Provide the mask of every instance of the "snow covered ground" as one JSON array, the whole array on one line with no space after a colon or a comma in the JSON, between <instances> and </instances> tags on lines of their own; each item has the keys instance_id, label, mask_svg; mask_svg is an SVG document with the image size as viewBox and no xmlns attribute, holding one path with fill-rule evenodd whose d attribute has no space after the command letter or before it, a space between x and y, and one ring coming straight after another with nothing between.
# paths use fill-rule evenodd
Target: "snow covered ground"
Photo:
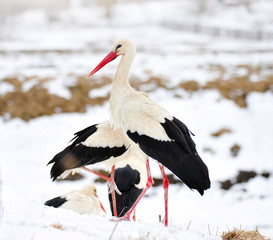
<instances>
[{"instance_id":1,"label":"snow covered ground","mask_svg":"<svg viewBox=\"0 0 273 240\"><path fill-rule=\"evenodd\" d=\"M246 229L258 228L261 234L273 238L273 161L272 157L273 109L273 95L271 90L265 93L251 93L247 98L248 108L240 108L232 101L225 99L216 91L201 91L189 93L179 88L170 92L161 88L149 93L150 97L165 107L173 114L187 124L191 131L195 133L194 139L200 154L208 166L213 186L202 196L181 185L171 185L169 192L169 215L170 227L165 228L158 221L158 215L164 213L163 190L159 187L152 187L137 208L137 222L112 222L110 216L96 216L82 215L66 210L54 209L42 206L45 201L73 189L80 188L86 182L93 182L95 177L87 173L82 181L70 182L51 182L47 162L66 145L75 132L89 125L105 120L109 117L108 102L100 107L89 107L86 113L57 114L52 116L44 116L27 122L17 119L0 118L0 162L1 224L0 239L75 239L109 239L115 227L112 239L219 239L221 232L236 227ZM165 21L183 22L189 18L208 26L222 26L222 20L227 28L250 30L258 29L265 31L271 30L273 18L269 9L273 9L273 2L264 0L253 3L251 13L242 6L229 8L218 5L202 15L198 14L191 1L145 1L138 3L123 3L115 5L112 10L112 20L104 19L102 8L81 9L70 9L61 11L56 22L51 22L44 11L33 10L7 17L0 27L0 95L12 91L13 86L1 80L10 76L25 77L54 78L45 84L51 92L67 98L70 97L66 87L74 84L73 75L87 75L90 71L111 49L114 41L122 37L130 37L136 42L138 53L131 70L131 75L144 80L151 76L159 76L170 81L168 86L173 86L184 80L195 80L203 84L220 76L220 72L211 70L211 66L223 66L226 71L224 77L245 75L246 68L237 66L262 66L260 75L252 75L252 81L258 81L260 76L273 75L273 39L256 40L236 39L212 36L208 34L192 33L166 28L161 23ZM227 191L221 189L219 181L235 178L239 170L254 170L259 174L267 171L271 174L268 179L260 175L245 183L237 184ZM101 201L110 213L107 197L107 188L105 184L96 184ZM97 73L97 77L104 76L112 76L119 61L116 60ZM217 138L210 135L224 127L232 131ZM230 149L233 144L239 144L241 149L237 157L232 156ZM156 163L152 161L152 176L160 177L160 172ZM106 95L109 90L109 86L89 94ZM25 91L38 79L23 84ZM179 94L182 98L173 97L173 93ZM56 229L55 225L60 225L62 229ZM226 13L221 15L217 9Z\"/></svg>"}]
</instances>

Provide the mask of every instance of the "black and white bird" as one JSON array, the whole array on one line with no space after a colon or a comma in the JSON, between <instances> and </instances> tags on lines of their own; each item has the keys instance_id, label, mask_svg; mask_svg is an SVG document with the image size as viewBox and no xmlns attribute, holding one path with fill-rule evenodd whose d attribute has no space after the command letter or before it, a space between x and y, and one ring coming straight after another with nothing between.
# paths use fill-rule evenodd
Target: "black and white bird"
<instances>
[{"instance_id":1,"label":"black and white bird","mask_svg":"<svg viewBox=\"0 0 273 240\"><path fill-rule=\"evenodd\" d=\"M80 190L75 190L52 199L46 201L45 205L47 206L51 206L57 208L62 208L72 210L81 214L93 214L100 215L102 210L105 212L105 210L99 199L97 195L97 190L95 186L91 184L87 184Z\"/></svg>"},{"instance_id":2,"label":"black and white bird","mask_svg":"<svg viewBox=\"0 0 273 240\"><path fill-rule=\"evenodd\" d=\"M196 148L195 144L191 137L192 134L184 123L170 114L168 111L149 98L146 93L139 91L135 91L130 85L128 79L128 74L136 53L136 48L134 42L129 39L121 39L114 45L113 49L98 65L88 76L91 76L104 66L119 56L122 56L115 74L110 94L110 110L114 129L122 129L132 141L138 144L142 151L149 156L157 160L171 171L187 185L191 189L196 189L202 195L206 189L210 188L210 181L207 167L198 154Z\"/></svg>"},{"instance_id":3,"label":"black and white bird","mask_svg":"<svg viewBox=\"0 0 273 240\"><path fill-rule=\"evenodd\" d=\"M54 156L53 158L48 164L54 163L54 165L52 166L50 174L53 181L65 171L71 169L82 167L88 165L92 165L103 162L110 167L120 160L122 161L125 153L127 153L130 146L130 144L126 136L122 131L113 129L108 121L106 121L101 123L90 126L74 134L74 138L72 139L72 143L68 146L62 151Z\"/></svg>"},{"instance_id":4,"label":"black and white bird","mask_svg":"<svg viewBox=\"0 0 273 240\"><path fill-rule=\"evenodd\" d=\"M59 153L55 155L49 164L53 164L51 171L51 177L53 181L68 170L72 169L83 168L98 175L108 181L112 198L111 204L114 209L114 216L123 216L126 212L123 211L133 206L135 198L138 198L140 194L136 194L142 191L135 191L135 187L127 188L129 185L134 184L137 189L142 189L146 186L147 178L147 174L146 165L147 155L141 151L137 145L129 139L121 129L114 129L108 120L101 123L90 126L76 133L72 143ZM96 173L90 169L84 167L90 165L98 164L101 163L111 168L111 177L109 178L100 174ZM126 179L123 178L122 183L118 176L123 177L124 173L134 174L137 170L137 179L130 178ZM126 203L123 197L116 199L117 195L125 194L126 190L129 196ZM123 210L118 212L117 214L116 205ZM114 178L118 183L120 189L115 185ZM126 215L128 220L132 211ZM117 167L117 175L115 178L115 169ZM125 171L121 169L125 167ZM114 194L115 190L118 194ZM150 185L151 180L149 182Z\"/></svg>"}]
</instances>

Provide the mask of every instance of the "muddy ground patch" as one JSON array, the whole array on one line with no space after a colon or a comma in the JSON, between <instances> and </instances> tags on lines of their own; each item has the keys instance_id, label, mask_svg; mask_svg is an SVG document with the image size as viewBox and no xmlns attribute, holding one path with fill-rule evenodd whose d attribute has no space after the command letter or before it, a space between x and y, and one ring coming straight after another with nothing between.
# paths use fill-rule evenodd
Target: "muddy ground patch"
<instances>
[{"instance_id":1,"label":"muddy ground patch","mask_svg":"<svg viewBox=\"0 0 273 240\"><path fill-rule=\"evenodd\" d=\"M66 87L70 94L70 98L65 98L49 92L47 87L45 87L45 83L49 81L55 81L51 78L43 78L35 76L29 77L19 76L1 79L1 81L10 84L13 88L13 90L0 95L0 116L4 116L4 119L20 118L26 121L42 116L61 113L80 112L85 112L88 106L96 106L104 104L109 99L110 93L108 92L103 96L98 96L92 97L91 91L95 91L109 85L109 90L113 79L107 77L103 77L91 79L84 76L74 76L75 80L74 84ZM264 74L261 67L257 67L247 66L237 66L238 69L245 68L247 73L242 76L231 76L226 73L227 70L221 66L210 66L210 71L215 71L220 75L215 79L209 81L202 85L194 80L183 80L174 86L170 86L170 80L157 76L151 76L145 80L133 76L130 80L133 87L137 90L143 90L146 92L153 92L159 89L164 89L169 92L173 93L173 97L183 97L177 94L177 89L182 89L186 92L193 94L200 91L209 91L214 90L218 91L223 98L230 100L240 107L245 108L248 106L247 99L248 95L253 92L259 92L263 93L269 91L273 93L273 75L268 74ZM38 80L33 86L25 91L23 85L34 78ZM253 75L256 75L256 81L252 81ZM270 70L273 66L267 66Z\"/></svg>"}]
</instances>

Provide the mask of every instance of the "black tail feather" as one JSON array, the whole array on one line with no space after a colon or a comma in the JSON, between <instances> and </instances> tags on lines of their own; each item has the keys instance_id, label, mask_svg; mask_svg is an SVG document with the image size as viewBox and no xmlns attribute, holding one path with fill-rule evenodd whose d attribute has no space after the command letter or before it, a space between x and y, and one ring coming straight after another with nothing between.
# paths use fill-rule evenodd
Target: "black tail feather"
<instances>
[{"instance_id":1,"label":"black tail feather","mask_svg":"<svg viewBox=\"0 0 273 240\"><path fill-rule=\"evenodd\" d=\"M60 197L56 197L56 198L51 199L45 202L46 207L47 206L51 206L57 208L59 207L67 201L65 198Z\"/></svg>"}]
</instances>

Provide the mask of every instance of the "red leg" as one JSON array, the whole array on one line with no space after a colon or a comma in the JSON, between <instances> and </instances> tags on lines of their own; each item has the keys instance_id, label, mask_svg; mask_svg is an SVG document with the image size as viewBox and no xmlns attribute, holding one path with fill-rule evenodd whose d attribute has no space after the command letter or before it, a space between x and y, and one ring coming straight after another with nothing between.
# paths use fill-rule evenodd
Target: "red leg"
<instances>
[{"instance_id":1,"label":"red leg","mask_svg":"<svg viewBox=\"0 0 273 240\"><path fill-rule=\"evenodd\" d=\"M165 218L164 225L167 226L168 226L168 192L169 182L164 170L164 166L163 165L159 163L159 166L162 174L163 180L164 195L165 207Z\"/></svg>"},{"instance_id":2,"label":"red leg","mask_svg":"<svg viewBox=\"0 0 273 240\"><path fill-rule=\"evenodd\" d=\"M84 170L92 173L100 177L108 182L109 186L109 193L111 193L114 189L120 196L121 194L121 193L117 187L114 181L114 178L110 177L110 178L101 174L86 167L79 167ZM115 170L115 167L114 168Z\"/></svg>"},{"instance_id":3,"label":"red leg","mask_svg":"<svg viewBox=\"0 0 273 240\"><path fill-rule=\"evenodd\" d=\"M152 186L153 182L151 175L149 163L149 159L147 158L146 164L148 180L147 181L146 186L141 193L134 204L133 205L124 216L119 219L122 220L129 220L130 218L130 216L132 212L135 208L136 206L144 195L148 189Z\"/></svg>"},{"instance_id":4,"label":"red leg","mask_svg":"<svg viewBox=\"0 0 273 240\"><path fill-rule=\"evenodd\" d=\"M88 168L83 166L83 167L80 168L86 171L90 172L100 177L108 182L110 181L110 178L106 176L104 176L104 175L92 170Z\"/></svg>"},{"instance_id":5,"label":"red leg","mask_svg":"<svg viewBox=\"0 0 273 240\"><path fill-rule=\"evenodd\" d=\"M102 210L103 210L106 215L107 213L103 205L99 199L100 206Z\"/></svg>"},{"instance_id":6,"label":"red leg","mask_svg":"<svg viewBox=\"0 0 273 240\"><path fill-rule=\"evenodd\" d=\"M112 190L110 189L112 197L112 201L113 207L114 216L117 217L117 210L116 203L115 190L114 192L112 188ZM115 169L115 165L113 165L111 171L111 178L114 182Z\"/></svg>"},{"instance_id":7,"label":"red leg","mask_svg":"<svg viewBox=\"0 0 273 240\"><path fill-rule=\"evenodd\" d=\"M96 193L95 196L96 197L97 197L100 204L101 209L103 210L106 215L107 213L103 205L97 195Z\"/></svg>"}]
</instances>

